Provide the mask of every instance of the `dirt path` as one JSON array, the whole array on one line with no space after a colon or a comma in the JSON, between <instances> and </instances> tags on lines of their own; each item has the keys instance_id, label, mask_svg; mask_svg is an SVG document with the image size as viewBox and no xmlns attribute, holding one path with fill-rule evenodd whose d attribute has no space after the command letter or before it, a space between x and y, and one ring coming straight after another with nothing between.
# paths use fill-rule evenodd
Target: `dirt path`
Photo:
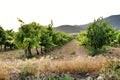
<instances>
[{"instance_id":1,"label":"dirt path","mask_svg":"<svg viewBox=\"0 0 120 80\"><path fill-rule=\"evenodd\" d=\"M79 46L79 42L78 41L74 39L75 40L73 40L66 44L62 47L60 49L56 49L50 53L52 53L52 55L57 55L59 57L63 57L63 59L68 60L72 57L81 56L88 56L86 54L86 50L83 46Z\"/></svg>"}]
</instances>

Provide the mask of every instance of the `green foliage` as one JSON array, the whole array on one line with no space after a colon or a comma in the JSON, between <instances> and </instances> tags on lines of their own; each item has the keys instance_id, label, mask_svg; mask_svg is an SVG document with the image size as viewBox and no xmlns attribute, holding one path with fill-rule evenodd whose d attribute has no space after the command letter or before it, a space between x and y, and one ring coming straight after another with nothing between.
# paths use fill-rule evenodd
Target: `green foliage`
<instances>
[{"instance_id":1,"label":"green foliage","mask_svg":"<svg viewBox=\"0 0 120 80\"><path fill-rule=\"evenodd\" d=\"M41 35L40 33L40 29L43 27L37 23L33 22L32 23L20 25L22 26L20 27L18 32L16 34L14 40L14 42L18 48L25 49L25 53L26 55L28 51L28 56L32 55L31 54L31 48L34 48L39 47L40 41L39 39Z\"/></svg>"},{"instance_id":2,"label":"green foliage","mask_svg":"<svg viewBox=\"0 0 120 80\"><path fill-rule=\"evenodd\" d=\"M53 35L53 41L56 47L57 46L59 46L57 47L62 46L68 42L73 39L73 36L66 34L62 32L54 32Z\"/></svg>"},{"instance_id":3,"label":"green foliage","mask_svg":"<svg viewBox=\"0 0 120 80\"><path fill-rule=\"evenodd\" d=\"M3 45L5 42L6 38L4 29L0 26L0 45Z\"/></svg>"},{"instance_id":4,"label":"green foliage","mask_svg":"<svg viewBox=\"0 0 120 80\"><path fill-rule=\"evenodd\" d=\"M94 55L98 54L99 51L95 49L92 47L87 47L88 51L87 49L87 54L90 56L96 56Z\"/></svg>"},{"instance_id":5,"label":"green foliage","mask_svg":"<svg viewBox=\"0 0 120 80\"><path fill-rule=\"evenodd\" d=\"M120 31L118 31L117 36L117 41L120 45Z\"/></svg>"},{"instance_id":6,"label":"green foliage","mask_svg":"<svg viewBox=\"0 0 120 80\"><path fill-rule=\"evenodd\" d=\"M62 46L63 45L69 41L73 39L74 38L70 35L60 32L55 32L52 27L53 27L53 23L51 20L51 24L50 24L47 26L43 26L39 24L34 22L27 24L25 24L22 20L18 19L19 22L21 22L21 27L20 27L18 32L16 34L14 39L14 43L15 43L17 47L25 50L25 54L30 53L31 53L31 49L34 48L36 48L37 53L39 53L37 49L39 47L41 47L41 51L47 52L51 51L54 47L58 46Z\"/></svg>"},{"instance_id":7,"label":"green foliage","mask_svg":"<svg viewBox=\"0 0 120 80\"><path fill-rule=\"evenodd\" d=\"M101 50L104 49L103 46L108 46L108 45L112 46L113 45L118 41L119 41L119 39L118 37L116 41L116 34L114 29L111 24L110 25L107 21L103 21L103 18L99 18L96 20L94 20L94 22L90 24L89 25L86 31L82 31L78 34L76 38L80 43L80 45L85 46L88 48L88 54L93 56L102 52L107 51L105 50Z\"/></svg>"},{"instance_id":8,"label":"green foliage","mask_svg":"<svg viewBox=\"0 0 120 80\"><path fill-rule=\"evenodd\" d=\"M34 25L35 27L34 23L32 23L23 25L19 28L19 32L16 33L15 40L15 44L20 48L24 49L28 49L29 48L27 47L32 48L36 46L38 46L39 40L36 35L38 32L34 29ZM38 33L38 37L40 36Z\"/></svg>"},{"instance_id":9,"label":"green foliage","mask_svg":"<svg viewBox=\"0 0 120 80\"><path fill-rule=\"evenodd\" d=\"M96 20L95 19L94 23L93 23L88 26L87 33L87 37L89 40L91 48L92 47L95 49L99 49L97 48L101 49L104 45L109 45L111 41L112 42L114 39L114 37L115 31L111 25L106 21L103 21L103 18L100 18Z\"/></svg>"},{"instance_id":10,"label":"green foliage","mask_svg":"<svg viewBox=\"0 0 120 80\"><path fill-rule=\"evenodd\" d=\"M51 21L51 25L50 23L47 28L42 29L41 32L40 43L41 41L40 46L42 46L43 47L45 52L49 52L52 48L56 47L60 47L64 45L66 43L73 39L73 36L66 34L62 32L58 32L54 31L52 27L53 27L53 23Z\"/></svg>"},{"instance_id":11,"label":"green foliage","mask_svg":"<svg viewBox=\"0 0 120 80\"><path fill-rule=\"evenodd\" d=\"M86 80L95 80L90 76L88 77L87 78Z\"/></svg>"},{"instance_id":12,"label":"green foliage","mask_svg":"<svg viewBox=\"0 0 120 80\"><path fill-rule=\"evenodd\" d=\"M99 53L103 52L107 50L104 50L103 46L113 45L114 41L115 43L115 37L116 39L115 34L116 34L114 29L107 21L103 21L103 18L98 18L100 19L94 20L94 22L89 25L87 31L87 37L86 35L87 39L87 40L86 44L88 45L88 54L93 56L97 54L101 54Z\"/></svg>"},{"instance_id":13,"label":"green foliage","mask_svg":"<svg viewBox=\"0 0 120 80\"><path fill-rule=\"evenodd\" d=\"M4 44L4 48L5 50L7 46L11 48L9 49L15 48L14 39L15 32L11 29L12 30L6 30L5 33L6 39Z\"/></svg>"},{"instance_id":14,"label":"green foliage","mask_svg":"<svg viewBox=\"0 0 120 80\"><path fill-rule=\"evenodd\" d=\"M101 70L101 75L104 76L105 79L120 80L120 61L111 61L107 67L103 67Z\"/></svg>"},{"instance_id":15,"label":"green foliage","mask_svg":"<svg viewBox=\"0 0 120 80\"><path fill-rule=\"evenodd\" d=\"M89 45L89 41L87 37L87 31L82 31L77 35L76 39L79 41L80 45L84 46Z\"/></svg>"},{"instance_id":16,"label":"green foliage","mask_svg":"<svg viewBox=\"0 0 120 80\"><path fill-rule=\"evenodd\" d=\"M56 80L55 77L55 75L51 73L49 77L49 80Z\"/></svg>"},{"instance_id":17,"label":"green foliage","mask_svg":"<svg viewBox=\"0 0 120 80\"><path fill-rule=\"evenodd\" d=\"M41 32L40 43L41 41L40 45L44 47L45 51L46 52L50 51L52 48L56 47L60 47L67 43L68 42L74 38L70 35L66 34L62 32L56 32L52 30L52 31L47 28L48 29L45 29Z\"/></svg>"},{"instance_id":18,"label":"green foliage","mask_svg":"<svg viewBox=\"0 0 120 80\"><path fill-rule=\"evenodd\" d=\"M120 48L120 30L116 31L116 33L115 37L116 37L114 41L114 46L117 45L118 45L117 48L119 46Z\"/></svg>"},{"instance_id":19,"label":"green foliage","mask_svg":"<svg viewBox=\"0 0 120 80\"><path fill-rule=\"evenodd\" d=\"M43 47L45 52L49 52L54 46L54 44L52 39L53 31L53 27L52 29L53 25L52 20L50 25L49 23L49 25L44 27L41 31L41 35L40 40L41 43L40 44L41 47Z\"/></svg>"},{"instance_id":20,"label":"green foliage","mask_svg":"<svg viewBox=\"0 0 120 80\"><path fill-rule=\"evenodd\" d=\"M58 77L54 76L56 75L51 73L49 77L49 80L60 80L58 79L63 80L73 80L75 79L68 74L63 74L57 78Z\"/></svg>"},{"instance_id":21,"label":"green foliage","mask_svg":"<svg viewBox=\"0 0 120 80\"><path fill-rule=\"evenodd\" d=\"M52 40L52 36L50 35L49 30L45 29L44 28L41 32L40 42L42 42L40 44L43 48L44 46L44 51L46 52L50 51L50 48L51 50L54 46L54 44Z\"/></svg>"},{"instance_id":22,"label":"green foliage","mask_svg":"<svg viewBox=\"0 0 120 80\"><path fill-rule=\"evenodd\" d=\"M28 76L27 72L21 72L20 74L19 72L20 78L20 80L26 80L27 75Z\"/></svg>"},{"instance_id":23,"label":"green foliage","mask_svg":"<svg viewBox=\"0 0 120 80\"><path fill-rule=\"evenodd\" d=\"M93 56L103 53L107 52L108 51L106 46L103 46L102 49L94 49L93 47L87 46L88 51L87 52L88 55Z\"/></svg>"},{"instance_id":24,"label":"green foliage","mask_svg":"<svg viewBox=\"0 0 120 80\"><path fill-rule=\"evenodd\" d=\"M61 80L73 80L75 79L68 74L64 74L63 73L62 78Z\"/></svg>"}]
</instances>

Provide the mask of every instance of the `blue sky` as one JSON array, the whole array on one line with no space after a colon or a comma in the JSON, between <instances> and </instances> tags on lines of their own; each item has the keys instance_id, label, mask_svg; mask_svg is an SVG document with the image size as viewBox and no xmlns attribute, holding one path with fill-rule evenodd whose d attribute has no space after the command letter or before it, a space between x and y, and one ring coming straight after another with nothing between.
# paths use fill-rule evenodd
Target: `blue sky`
<instances>
[{"instance_id":1,"label":"blue sky","mask_svg":"<svg viewBox=\"0 0 120 80\"><path fill-rule=\"evenodd\" d=\"M18 18L22 19L25 23L29 23L33 21L35 21L41 24L46 25L50 23L51 19L53 20L54 24L55 27L61 25L65 24L76 25L84 24L90 22L91 22L95 19L102 16L102 17L106 17L112 15L120 14L120 4L119 6L120 1L118 0L0 0L0 25L5 29L11 29L13 28L16 32L19 26L20 28L20 24L17 20L17 18Z\"/></svg>"}]
</instances>

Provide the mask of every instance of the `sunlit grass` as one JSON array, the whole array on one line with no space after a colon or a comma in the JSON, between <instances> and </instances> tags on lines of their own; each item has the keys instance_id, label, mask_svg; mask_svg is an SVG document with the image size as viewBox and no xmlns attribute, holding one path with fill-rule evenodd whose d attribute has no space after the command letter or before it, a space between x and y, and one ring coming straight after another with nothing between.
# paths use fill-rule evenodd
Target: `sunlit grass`
<instances>
[{"instance_id":1,"label":"sunlit grass","mask_svg":"<svg viewBox=\"0 0 120 80\"><path fill-rule=\"evenodd\" d=\"M90 57L91 56L81 57L80 56L75 58L74 58L70 60L64 61L66 60L52 60L49 58L43 57L39 59L33 58L34 59L29 59L24 61L20 60L16 60L16 59L13 61L5 60L7 61L0 61L0 79L5 78L5 79L9 78L10 74L13 73L20 74L18 73L26 72L26 73L31 75L35 75L39 72L40 73L47 73L51 72L60 73L99 73L100 69L104 66L106 66L108 61L110 61L110 59L102 56Z\"/></svg>"}]
</instances>

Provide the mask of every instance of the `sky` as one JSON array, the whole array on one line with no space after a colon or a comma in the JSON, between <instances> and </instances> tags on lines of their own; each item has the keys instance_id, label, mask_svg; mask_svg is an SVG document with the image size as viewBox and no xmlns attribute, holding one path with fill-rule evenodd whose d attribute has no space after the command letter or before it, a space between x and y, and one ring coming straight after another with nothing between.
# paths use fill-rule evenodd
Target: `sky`
<instances>
[{"instance_id":1,"label":"sky","mask_svg":"<svg viewBox=\"0 0 120 80\"><path fill-rule=\"evenodd\" d=\"M14 31L17 31L20 26L20 24L17 19L18 18L22 19L25 23L29 23L34 21L39 23L43 25L48 25L52 19L53 21L54 27L62 25L78 25L85 24L91 22L95 19L96 19L100 17L107 17L111 15L116 15L120 14L120 1L118 0L0 0L0 25L5 29L14 29Z\"/></svg>"}]
</instances>

